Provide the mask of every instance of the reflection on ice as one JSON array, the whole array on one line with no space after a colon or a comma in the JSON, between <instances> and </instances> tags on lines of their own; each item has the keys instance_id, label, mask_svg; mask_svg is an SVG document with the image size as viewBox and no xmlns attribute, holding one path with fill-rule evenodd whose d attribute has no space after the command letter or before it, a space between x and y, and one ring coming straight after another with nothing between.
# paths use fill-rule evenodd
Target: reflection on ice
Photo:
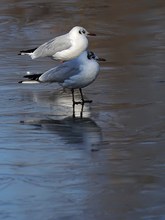
<instances>
[{"instance_id":1,"label":"reflection on ice","mask_svg":"<svg viewBox=\"0 0 165 220\"><path fill-rule=\"evenodd\" d=\"M48 114L54 115L57 118L64 118L68 116L81 117L90 117L90 104L84 104L83 106L79 104L80 105L76 105L73 107L72 103L72 99L70 90L65 90L65 91L52 88L53 92L47 91L42 89L42 91L36 91L30 87L29 88L28 92L22 93L22 95L28 99L30 96L30 99L37 104L40 108L44 107L48 108L49 112ZM76 100L81 100L80 95L78 91L75 91L75 94Z\"/></svg>"},{"instance_id":2,"label":"reflection on ice","mask_svg":"<svg viewBox=\"0 0 165 220\"><path fill-rule=\"evenodd\" d=\"M98 151L101 144L102 138L101 130L100 128L92 119L88 118L79 118L67 117L61 120L57 119L46 119L34 120L36 119L24 121L22 123L30 125L36 126L42 130L43 129L58 136L65 144L74 144L78 144L79 148L87 148L91 150L92 151Z\"/></svg>"},{"instance_id":3,"label":"reflection on ice","mask_svg":"<svg viewBox=\"0 0 165 220\"><path fill-rule=\"evenodd\" d=\"M44 131L49 134L53 134L53 138L58 142L60 146L66 144L72 145L74 144L78 145L78 148L86 148L92 151L97 151L101 145L102 137L101 130L99 126L91 119L90 104L86 103L83 105L79 104L73 106L71 92L70 90L60 90L52 85L49 86L49 90L47 90L47 86L37 85L34 87L28 85L28 87L24 87L22 94L24 100L28 100L28 102L33 103L34 108L32 108L29 112L29 108L25 119L21 121L23 124L35 126L38 129ZM75 92L75 99L80 101L80 96L79 92Z\"/></svg>"}]
</instances>

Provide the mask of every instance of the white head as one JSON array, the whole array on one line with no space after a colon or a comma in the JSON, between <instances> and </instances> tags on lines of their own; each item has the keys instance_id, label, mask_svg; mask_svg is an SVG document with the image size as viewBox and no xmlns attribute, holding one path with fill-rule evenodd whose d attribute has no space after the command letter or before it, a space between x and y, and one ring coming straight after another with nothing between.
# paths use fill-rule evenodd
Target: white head
<instances>
[{"instance_id":1,"label":"white head","mask_svg":"<svg viewBox=\"0 0 165 220\"><path fill-rule=\"evenodd\" d=\"M78 26L76 26L72 28L69 33L71 36L86 36L84 37L91 36L97 36L95 34L91 33L89 33L85 28Z\"/></svg>"}]
</instances>

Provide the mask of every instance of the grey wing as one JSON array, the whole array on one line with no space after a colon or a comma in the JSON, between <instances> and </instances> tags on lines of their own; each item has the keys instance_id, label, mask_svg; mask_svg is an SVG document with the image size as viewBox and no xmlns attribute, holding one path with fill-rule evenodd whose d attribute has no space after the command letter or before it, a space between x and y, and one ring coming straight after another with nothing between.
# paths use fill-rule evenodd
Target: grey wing
<instances>
[{"instance_id":1,"label":"grey wing","mask_svg":"<svg viewBox=\"0 0 165 220\"><path fill-rule=\"evenodd\" d=\"M73 63L69 62L69 65L68 62L65 63L60 65L56 67L51 69L44 73L39 77L39 81L44 82L56 82L61 83L73 76L78 74L80 71L79 65L73 65Z\"/></svg>"},{"instance_id":2,"label":"grey wing","mask_svg":"<svg viewBox=\"0 0 165 220\"><path fill-rule=\"evenodd\" d=\"M65 50L71 47L72 46L69 38L68 34L66 34L61 36L60 36L53 39L43 44L36 49L34 53L33 53L35 58L40 57L52 56L56 53L60 51Z\"/></svg>"}]
</instances>

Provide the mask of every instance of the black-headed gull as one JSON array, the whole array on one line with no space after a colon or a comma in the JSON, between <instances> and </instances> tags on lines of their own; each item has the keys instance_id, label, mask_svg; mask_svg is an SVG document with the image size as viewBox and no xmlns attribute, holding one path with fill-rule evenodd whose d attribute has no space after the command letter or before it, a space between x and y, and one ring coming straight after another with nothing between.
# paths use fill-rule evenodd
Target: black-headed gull
<instances>
[{"instance_id":1,"label":"black-headed gull","mask_svg":"<svg viewBox=\"0 0 165 220\"><path fill-rule=\"evenodd\" d=\"M84 51L81 55L74 59L63 63L49 70L42 74L37 74L25 75L24 77L29 79L31 80L25 81L20 81L20 83L51 83L55 82L60 84L63 88L67 88L72 90L72 96L73 104L83 104L87 101L89 103L93 101L89 100L84 100L82 89L92 83L96 78L99 72L99 65L97 61L104 61L106 60L102 58L98 58L93 52L89 51ZM79 89L81 97L81 102L76 102L74 96L74 91L75 89Z\"/></svg>"},{"instance_id":2,"label":"black-headed gull","mask_svg":"<svg viewBox=\"0 0 165 220\"><path fill-rule=\"evenodd\" d=\"M33 59L35 59L41 57L51 57L56 60L65 61L70 60L78 56L84 51L87 49L88 45L88 41L87 36L95 36L95 34L89 33L86 29L82 27L77 26L75 27L74 27L66 34L56 37L45 43L36 48L28 50L24 50L20 51L19 55L28 55Z\"/></svg>"}]
</instances>

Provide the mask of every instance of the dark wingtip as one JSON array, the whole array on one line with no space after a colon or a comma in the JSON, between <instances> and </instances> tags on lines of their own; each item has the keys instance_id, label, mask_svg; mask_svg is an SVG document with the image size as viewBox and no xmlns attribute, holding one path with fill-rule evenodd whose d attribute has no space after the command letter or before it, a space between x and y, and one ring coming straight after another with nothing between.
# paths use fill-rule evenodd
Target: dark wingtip
<instances>
[{"instance_id":1,"label":"dark wingtip","mask_svg":"<svg viewBox=\"0 0 165 220\"><path fill-rule=\"evenodd\" d=\"M38 81L40 76L43 74L27 74L29 75L24 75L24 78L27 78L31 80L37 80Z\"/></svg>"},{"instance_id":2,"label":"dark wingtip","mask_svg":"<svg viewBox=\"0 0 165 220\"><path fill-rule=\"evenodd\" d=\"M20 81L17 83L22 83L24 81Z\"/></svg>"},{"instance_id":3,"label":"dark wingtip","mask_svg":"<svg viewBox=\"0 0 165 220\"><path fill-rule=\"evenodd\" d=\"M23 50L18 53L18 55L22 55L22 53L32 53L38 48L32 48L34 49Z\"/></svg>"}]
</instances>

